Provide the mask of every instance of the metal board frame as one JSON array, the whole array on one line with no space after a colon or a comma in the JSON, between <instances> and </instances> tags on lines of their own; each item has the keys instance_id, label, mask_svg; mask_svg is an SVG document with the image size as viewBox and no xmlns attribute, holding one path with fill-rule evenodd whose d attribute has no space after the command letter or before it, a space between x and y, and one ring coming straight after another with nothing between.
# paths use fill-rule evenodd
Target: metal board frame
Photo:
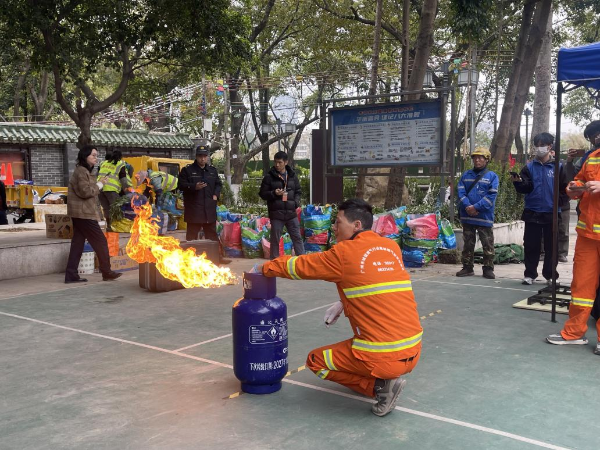
<instances>
[{"instance_id":1,"label":"metal board frame","mask_svg":"<svg viewBox=\"0 0 600 450\"><path fill-rule=\"evenodd\" d=\"M347 107L335 107L329 108L327 116L328 127L331 131L329 155L330 167L335 168L353 168L357 167L364 168L394 167L399 166L439 167L445 165L445 122L446 124L445 109L446 109L444 96L440 96L436 99L404 101L391 103L381 103ZM389 110L400 109L401 110L420 105L428 105L428 111L434 110L437 114L434 118L438 120L438 158L434 161L418 161L414 162L403 160L395 162L390 160L383 160L377 163L337 164L336 153L336 134L334 126L334 115L338 112L342 112L347 111L351 113L356 113L372 111ZM402 117L398 119L393 118L389 119L379 120L378 123L387 122L396 122L413 121L419 119L412 117ZM369 122L365 121L365 124L374 122ZM434 104L434 108L429 107Z\"/></svg>"}]
</instances>

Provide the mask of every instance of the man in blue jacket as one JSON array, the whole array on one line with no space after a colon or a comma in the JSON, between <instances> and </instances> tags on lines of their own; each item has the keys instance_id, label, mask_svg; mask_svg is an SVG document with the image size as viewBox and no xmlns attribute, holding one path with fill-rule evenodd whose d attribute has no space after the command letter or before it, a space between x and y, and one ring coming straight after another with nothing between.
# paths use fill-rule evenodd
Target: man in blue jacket
<instances>
[{"instance_id":1,"label":"man in blue jacket","mask_svg":"<svg viewBox=\"0 0 600 450\"><path fill-rule=\"evenodd\" d=\"M522 284L532 285L538 275L537 269L539 262L541 250L541 236L544 241L544 262L542 274L549 285L554 271L557 278L556 266L552 267L552 222L554 187L554 164L551 153L554 141L554 136L546 132L536 135L533 139L535 150L535 157L522 168L520 175L512 175L512 181L517 192L525 195L525 207L521 218L525 222L524 241L524 256L525 270ZM567 183L565 172L560 164L559 181L559 193L564 194Z\"/></svg>"},{"instance_id":2,"label":"man in blue jacket","mask_svg":"<svg viewBox=\"0 0 600 450\"><path fill-rule=\"evenodd\" d=\"M459 215L463 230L463 235L462 270L456 273L456 277L474 276L474 251L477 232L483 248L483 278L495 279L493 259L495 255L493 232L495 200L497 196L499 181L498 177L494 172L486 169L491 157L489 150L479 147L472 154L473 168L465 172L458 183Z\"/></svg>"}]
</instances>

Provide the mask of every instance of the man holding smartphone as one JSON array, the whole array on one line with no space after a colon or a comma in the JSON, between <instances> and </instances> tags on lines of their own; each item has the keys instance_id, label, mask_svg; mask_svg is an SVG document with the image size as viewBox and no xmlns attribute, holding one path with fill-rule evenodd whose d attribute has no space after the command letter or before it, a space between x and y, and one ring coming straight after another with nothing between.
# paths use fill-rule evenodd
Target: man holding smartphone
<instances>
[{"instance_id":1,"label":"man holding smartphone","mask_svg":"<svg viewBox=\"0 0 600 450\"><path fill-rule=\"evenodd\" d=\"M199 233L203 229L206 239L218 241L216 226L217 215L216 211L217 203L222 187L222 182L215 167L208 164L209 152L209 145L199 145L196 150L196 160L182 169L179 175L178 182L179 189L183 192L184 200L184 218L187 225L186 240L197 240Z\"/></svg>"},{"instance_id":2,"label":"man holding smartphone","mask_svg":"<svg viewBox=\"0 0 600 450\"><path fill-rule=\"evenodd\" d=\"M284 225L292 240L295 252L297 256L305 253L300 231L300 226L297 215L296 210L301 204L301 191L300 182L293 169L287 165L288 157L285 152L279 151L274 156L274 165L262 181L259 193L260 197L267 202L268 209L271 226L270 235L270 260L279 257L279 243Z\"/></svg>"},{"instance_id":3,"label":"man holding smartphone","mask_svg":"<svg viewBox=\"0 0 600 450\"><path fill-rule=\"evenodd\" d=\"M566 191L571 198L580 200L580 211L576 228L577 236L574 259L573 276L571 287L571 301L569 309L569 317L560 333L548 336L547 340L550 344L561 345L567 344L586 345L588 341L586 335L588 320L598 296L600 265L600 121L596 121L589 124L584 133L585 137L591 141L592 149L576 176L574 181L570 181ZM595 354L600 355L600 320L596 320L596 328L598 339L594 350Z\"/></svg>"}]
</instances>

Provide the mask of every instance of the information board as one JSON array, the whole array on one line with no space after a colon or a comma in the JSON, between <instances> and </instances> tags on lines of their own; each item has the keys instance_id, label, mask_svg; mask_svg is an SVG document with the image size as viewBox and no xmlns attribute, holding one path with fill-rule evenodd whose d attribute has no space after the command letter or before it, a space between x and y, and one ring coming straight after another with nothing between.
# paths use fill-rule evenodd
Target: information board
<instances>
[{"instance_id":1,"label":"information board","mask_svg":"<svg viewBox=\"0 0 600 450\"><path fill-rule=\"evenodd\" d=\"M426 100L412 102L341 108L331 108L329 121L331 133L331 165L336 166L421 166L440 165L442 152L442 100Z\"/></svg>"}]
</instances>

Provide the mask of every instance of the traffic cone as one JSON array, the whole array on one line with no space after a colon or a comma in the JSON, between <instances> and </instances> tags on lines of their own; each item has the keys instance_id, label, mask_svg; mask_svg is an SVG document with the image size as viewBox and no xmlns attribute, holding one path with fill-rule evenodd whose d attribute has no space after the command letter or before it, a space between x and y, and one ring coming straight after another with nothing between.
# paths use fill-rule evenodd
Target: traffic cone
<instances>
[{"instance_id":1,"label":"traffic cone","mask_svg":"<svg viewBox=\"0 0 600 450\"><path fill-rule=\"evenodd\" d=\"M3 181L3 183L6 179L6 168L5 163L3 163L1 164L0 173L0 181Z\"/></svg>"},{"instance_id":2,"label":"traffic cone","mask_svg":"<svg viewBox=\"0 0 600 450\"><path fill-rule=\"evenodd\" d=\"M6 178L5 185L8 186L12 186L14 185L14 181L12 169L12 163L8 163L8 165L6 173Z\"/></svg>"}]
</instances>

